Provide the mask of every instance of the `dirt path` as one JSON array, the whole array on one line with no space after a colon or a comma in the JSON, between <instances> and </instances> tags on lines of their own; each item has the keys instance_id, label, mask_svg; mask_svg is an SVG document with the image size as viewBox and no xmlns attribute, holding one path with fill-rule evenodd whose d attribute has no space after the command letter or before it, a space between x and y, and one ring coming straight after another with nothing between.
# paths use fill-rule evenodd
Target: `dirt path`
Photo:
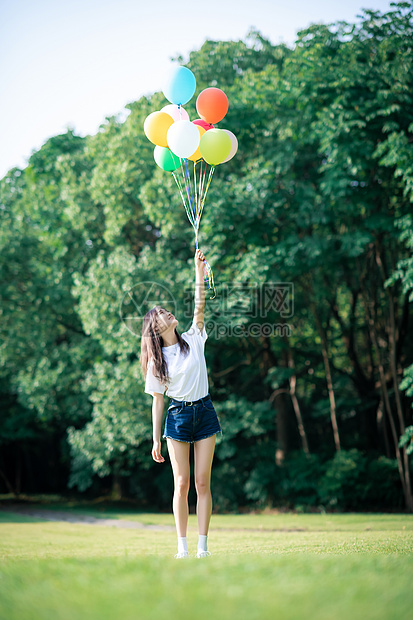
<instances>
[{"instance_id":1,"label":"dirt path","mask_svg":"<svg viewBox=\"0 0 413 620\"><path fill-rule=\"evenodd\" d=\"M0 506L1 511L28 516L48 521L60 521L81 524L118 527L119 528L156 530L163 531L171 531L175 530L175 526L159 525L149 525L139 522L120 519L114 519L98 518L86 515L77 515L68 511L49 510L41 508L24 506L17 504L10 504L6 506Z\"/></svg>"}]
</instances>

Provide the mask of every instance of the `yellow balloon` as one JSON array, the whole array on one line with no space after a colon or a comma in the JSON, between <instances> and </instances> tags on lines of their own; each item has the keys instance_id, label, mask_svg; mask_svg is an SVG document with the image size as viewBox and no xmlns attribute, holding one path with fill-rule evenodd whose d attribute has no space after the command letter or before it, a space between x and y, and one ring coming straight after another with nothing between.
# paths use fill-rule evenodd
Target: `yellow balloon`
<instances>
[{"instance_id":1,"label":"yellow balloon","mask_svg":"<svg viewBox=\"0 0 413 620\"><path fill-rule=\"evenodd\" d=\"M202 153L201 155L200 147L198 147L198 148L194 154L190 157L188 159L192 161L196 162L202 158ZM202 138L203 135L206 131L202 126L198 125L196 125L198 129L200 134L200 138Z\"/></svg>"},{"instance_id":2,"label":"yellow balloon","mask_svg":"<svg viewBox=\"0 0 413 620\"><path fill-rule=\"evenodd\" d=\"M173 118L168 113L156 111L152 113L145 119L144 126L144 131L148 139L157 146L168 147L167 138L167 133L170 127L174 122Z\"/></svg>"}]
</instances>

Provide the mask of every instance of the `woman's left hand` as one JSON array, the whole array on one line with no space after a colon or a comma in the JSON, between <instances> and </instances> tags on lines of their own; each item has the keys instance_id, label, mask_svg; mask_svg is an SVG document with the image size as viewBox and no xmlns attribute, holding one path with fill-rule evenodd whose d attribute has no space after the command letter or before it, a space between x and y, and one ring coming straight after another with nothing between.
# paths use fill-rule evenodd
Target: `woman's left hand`
<instances>
[{"instance_id":1,"label":"woman's left hand","mask_svg":"<svg viewBox=\"0 0 413 620\"><path fill-rule=\"evenodd\" d=\"M203 271L204 265L205 257L202 251L198 249L197 248L195 255L195 265L197 269L202 269Z\"/></svg>"}]
</instances>

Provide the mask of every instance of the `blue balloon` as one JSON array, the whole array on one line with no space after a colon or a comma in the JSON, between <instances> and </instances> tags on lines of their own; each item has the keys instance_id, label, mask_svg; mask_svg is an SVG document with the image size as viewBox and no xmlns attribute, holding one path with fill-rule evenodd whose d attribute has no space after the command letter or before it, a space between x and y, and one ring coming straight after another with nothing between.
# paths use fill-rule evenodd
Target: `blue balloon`
<instances>
[{"instance_id":1,"label":"blue balloon","mask_svg":"<svg viewBox=\"0 0 413 620\"><path fill-rule=\"evenodd\" d=\"M163 92L166 98L172 103L178 105L183 105L189 101L195 93L196 85L196 80L194 74L187 67L179 66L172 69L165 81Z\"/></svg>"}]
</instances>

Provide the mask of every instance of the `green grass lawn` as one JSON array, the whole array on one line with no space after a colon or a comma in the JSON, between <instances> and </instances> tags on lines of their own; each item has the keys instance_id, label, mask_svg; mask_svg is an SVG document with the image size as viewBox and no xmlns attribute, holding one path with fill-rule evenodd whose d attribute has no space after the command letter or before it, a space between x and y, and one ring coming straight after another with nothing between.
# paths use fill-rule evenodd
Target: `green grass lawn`
<instances>
[{"instance_id":1,"label":"green grass lawn","mask_svg":"<svg viewBox=\"0 0 413 620\"><path fill-rule=\"evenodd\" d=\"M413 613L413 515L297 515L293 514L213 515L209 536L210 558L175 560L176 536L174 531L157 531L149 529L122 529L113 527L46 521L0 512L0 620L101 620L180 619L253 619L382 620L411 618ZM70 510L74 513L138 521L145 524L174 525L172 515L56 505L43 507ZM188 534L189 552L195 553L197 538L196 517L191 514Z\"/></svg>"}]
</instances>

